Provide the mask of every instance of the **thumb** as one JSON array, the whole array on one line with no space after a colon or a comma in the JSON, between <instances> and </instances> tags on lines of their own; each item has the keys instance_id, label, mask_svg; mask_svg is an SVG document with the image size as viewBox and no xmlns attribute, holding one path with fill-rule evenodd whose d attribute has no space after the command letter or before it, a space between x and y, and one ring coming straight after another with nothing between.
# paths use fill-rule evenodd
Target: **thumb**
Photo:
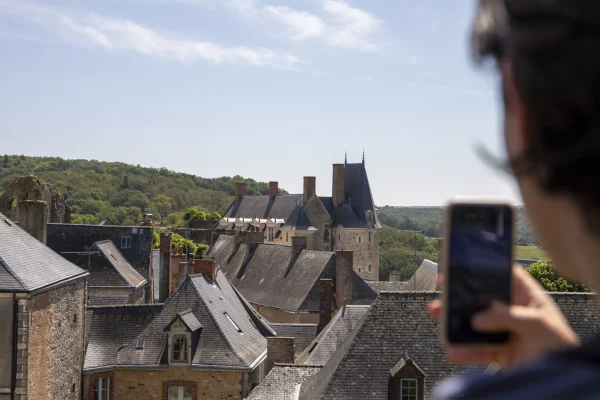
<instances>
[{"instance_id":1,"label":"thumb","mask_svg":"<svg viewBox=\"0 0 600 400\"><path fill-rule=\"evenodd\" d=\"M510 331L519 332L527 331L531 328L531 324L535 318L535 310L529 307L514 305L509 305L500 302L494 301L487 310L477 314L473 317L472 322L473 329L484 332Z\"/></svg>"}]
</instances>

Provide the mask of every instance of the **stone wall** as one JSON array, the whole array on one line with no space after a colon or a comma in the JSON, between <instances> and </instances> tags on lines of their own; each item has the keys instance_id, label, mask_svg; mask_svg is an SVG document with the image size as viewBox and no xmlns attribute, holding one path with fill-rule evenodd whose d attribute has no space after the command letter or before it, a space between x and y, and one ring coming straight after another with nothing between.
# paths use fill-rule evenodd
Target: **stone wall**
<instances>
[{"instance_id":1,"label":"stone wall","mask_svg":"<svg viewBox=\"0 0 600 400\"><path fill-rule=\"evenodd\" d=\"M94 380L98 377L110 377L111 399L146 400L161 400L166 399L165 394L169 385L178 386L189 386L195 388L196 400L241 399L247 394L249 383L249 374L237 371L195 371L188 367L171 367L166 370L119 370L94 374L86 374L85 378L84 400L93 400Z\"/></svg>"},{"instance_id":2,"label":"stone wall","mask_svg":"<svg viewBox=\"0 0 600 400\"><path fill-rule=\"evenodd\" d=\"M365 280L379 280L379 230L375 229L332 228L332 239L334 246L334 250L352 250L354 253L354 271ZM369 241L369 234L371 235ZM369 271L369 265L371 266Z\"/></svg>"},{"instance_id":3,"label":"stone wall","mask_svg":"<svg viewBox=\"0 0 600 400\"><path fill-rule=\"evenodd\" d=\"M2 321L3 327L0 331L0 393L11 389L12 382L13 352L13 319L14 301L11 293L0 293L0 321Z\"/></svg>"},{"instance_id":4,"label":"stone wall","mask_svg":"<svg viewBox=\"0 0 600 400\"><path fill-rule=\"evenodd\" d=\"M84 343L85 309L85 280L81 279L74 282L36 295L30 300L27 306L24 301L19 300L19 313L29 311L29 341L18 348L23 353L17 354L23 359L28 358L25 372L27 380L27 395L29 399L68 400L76 400L81 398L81 376L83 363Z\"/></svg>"},{"instance_id":5,"label":"stone wall","mask_svg":"<svg viewBox=\"0 0 600 400\"><path fill-rule=\"evenodd\" d=\"M269 322L274 323L297 323L318 324L321 315L317 312L313 313L291 313L271 307L253 304L251 304L256 311Z\"/></svg>"},{"instance_id":6,"label":"stone wall","mask_svg":"<svg viewBox=\"0 0 600 400\"><path fill-rule=\"evenodd\" d=\"M66 252L79 252L87 250L94 242L104 240L112 240L116 246L125 258L144 278L149 279L149 271L152 246L152 227L146 227L81 225L65 224L48 224L47 231L47 245L53 250L63 256L70 261L74 262L79 256L71 254L60 254ZM122 237L131 236L131 248L122 248Z\"/></svg>"}]
</instances>

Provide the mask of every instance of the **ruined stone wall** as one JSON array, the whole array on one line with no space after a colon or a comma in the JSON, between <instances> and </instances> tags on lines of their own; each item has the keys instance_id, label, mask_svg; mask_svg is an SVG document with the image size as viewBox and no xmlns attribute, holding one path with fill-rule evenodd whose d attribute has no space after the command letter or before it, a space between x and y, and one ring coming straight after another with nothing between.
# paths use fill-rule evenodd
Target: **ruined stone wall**
<instances>
[{"instance_id":1,"label":"ruined stone wall","mask_svg":"<svg viewBox=\"0 0 600 400\"><path fill-rule=\"evenodd\" d=\"M379 230L375 229L332 228L333 244L335 250L351 250L354 252L353 265L355 272L364 279L369 280L379 280ZM369 232L371 235L369 241ZM369 264L371 267L369 271Z\"/></svg>"},{"instance_id":2,"label":"ruined stone wall","mask_svg":"<svg viewBox=\"0 0 600 400\"><path fill-rule=\"evenodd\" d=\"M146 400L169 400L165 396L166 390L170 385L177 386L188 386L193 388L197 396L192 398L199 400L241 399L245 396L248 389L248 374L236 371L192 371L190 367L178 366L180 367L171 367L166 370L119 370L94 374L85 374L85 385L84 400L93 400L94 380L98 377L110 377L111 399Z\"/></svg>"},{"instance_id":3,"label":"ruined stone wall","mask_svg":"<svg viewBox=\"0 0 600 400\"><path fill-rule=\"evenodd\" d=\"M35 295L26 306L19 301L19 311L29 309L29 340L19 357L27 358L26 372L27 376L27 398L39 400L79 400L81 395L81 376L83 363L84 343L85 309L85 280L81 279L72 283Z\"/></svg>"},{"instance_id":4,"label":"ruined stone wall","mask_svg":"<svg viewBox=\"0 0 600 400\"><path fill-rule=\"evenodd\" d=\"M319 312L313 313L291 313L271 307L253 304L251 303L254 309L269 322L274 323L297 323L318 324L320 316Z\"/></svg>"}]
</instances>

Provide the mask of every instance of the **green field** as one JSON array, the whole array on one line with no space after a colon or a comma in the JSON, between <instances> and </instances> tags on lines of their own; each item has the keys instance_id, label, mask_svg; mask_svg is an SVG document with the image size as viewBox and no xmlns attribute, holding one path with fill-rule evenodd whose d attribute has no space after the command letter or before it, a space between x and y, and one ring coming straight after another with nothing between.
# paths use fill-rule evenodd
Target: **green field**
<instances>
[{"instance_id":1,"label":"green field","mask_svg":"<svg viewBox=\"0 0 600 400\"><path fill-rule=\"evenodd\" d=\"M537 246L516 246L516 257L514 258L520 259L537 260L548 259L546 252L541 248Z\"/></svg>"}]
</instances>

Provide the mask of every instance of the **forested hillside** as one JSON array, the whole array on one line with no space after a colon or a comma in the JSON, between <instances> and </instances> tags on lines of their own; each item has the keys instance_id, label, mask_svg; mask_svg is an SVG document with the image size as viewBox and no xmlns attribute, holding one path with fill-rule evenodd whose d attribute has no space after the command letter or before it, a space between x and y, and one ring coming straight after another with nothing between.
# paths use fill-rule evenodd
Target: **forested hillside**
<instances>
[{"instance_id":1,"label":"forested hillside","mask_svg":"<svg viewBox=\"0 0 600 400\"><path fill-rule=\"evenodd\" d=\"M204 178L189 174L179 173L163 168L145 168L118 162L104 162L92 160L66 160L55 157L33 157L4 155L0 161L0 193L20 175L33 174L56 187L66 199L72 210L74 223L86 223L95 224L107 218L116 224L130 225L138 223L142 212L154 213L156 220L173 225L179 224L186 209L196 207L209 212L218 212L222 214L233 201L236 182L245 182L247 194L268 194L268 184L239 176L215 178ZM282 194L287 192L280 190Z\"/></svg>"},{"instance_id":2,"label":"forested hillside","mask_svg":"<svg viewBox=\"0 0 600 400\"><path fill-rule=\"evenodd\" d=\"M443 207L394 207L386 206L379 208L378 214L381 222L386 225L402 230L421 231L427 236L438 238L442 236L441 228L443 217ZM520 245L536 245L538 244L529 227L526 220L523 208L520 206L517 210L517 235L516 242Z\"/></svg>"}]
</instances>

